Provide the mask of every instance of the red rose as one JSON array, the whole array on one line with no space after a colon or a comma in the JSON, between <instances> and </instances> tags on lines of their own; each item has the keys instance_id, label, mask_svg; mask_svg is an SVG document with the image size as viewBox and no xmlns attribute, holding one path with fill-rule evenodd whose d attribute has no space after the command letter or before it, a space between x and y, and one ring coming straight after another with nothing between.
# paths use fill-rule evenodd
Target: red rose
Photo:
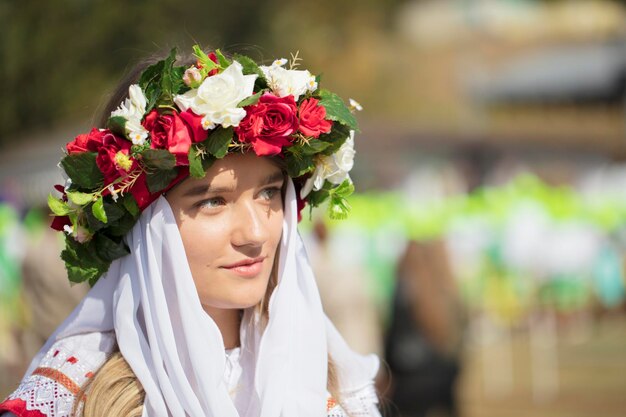
<instances>
[{"instance_id":1,"label":"red rose","mask_svg":"<svg viewBox=\"0 0 626 417\"><path fill-rule=\"evenodd\" d=\"M201 126L202 116L198 116L189 111L180 114L176 112L164 114L159 114L156 110L152 110L145 118L142 124L150 132L151 138L151 147L155 149L166 149L175 156L177 165L188 165L188 153L192 142L199 142L205 140L208 134Z\"/></svg>"},{"instance_id":2,"label":"red rose","mask_svg":"<svg viewBox=\"0 0 626 417\"><path fill-rule=\"evenodd\" d=\"M120 138L109 132L103 136L102 145L99 149L96 159L96 164L104 176L105 184L109 184L119 177L124 177L136 167L137 163L130 155L131 142L125 139Z\"/></svg>"},{"instance_id":3,"label":"red rose","mask_svg":"<svg viewBox=\"0 0 626 417\"><path fill-rule=\"evenodd\" d=\"M312 98L303 101L300 106L299 111L299 131L306 136L317 138L323 133L327 133L331 130L332 122L325 119L326 115L326 108L318 104L320 100Z\"/></svg>"},{"instance_id":4,"label":"red rose","mask_svg":"<svg viewBox=\"0 0 626 417\"><path fill-rule=\"evenodd\" d=\"M102 144L102 141L105 135L110 132L106 130L102 131L94 128L87 134L81 134L76 137L72 142L67 143L66 147L68 154L72 154L86 152L88 151L93 152L98 152L99 148Z\"/></svg>"},{"instance_id":5,"label":"red rose","mask_svg":"<svg viewBox=\"0 0 626 417\"><path fill-rule=\"evenodd\" d=\"M291 135L298 130L297 107L292 95L281 98L269 93L263 94L257 104L246 107L246 116L235 130L240 142L251 144L257 156L276 155L282 151L282 147L290 145L292 141Z\"/></svg>"}]
</instances>

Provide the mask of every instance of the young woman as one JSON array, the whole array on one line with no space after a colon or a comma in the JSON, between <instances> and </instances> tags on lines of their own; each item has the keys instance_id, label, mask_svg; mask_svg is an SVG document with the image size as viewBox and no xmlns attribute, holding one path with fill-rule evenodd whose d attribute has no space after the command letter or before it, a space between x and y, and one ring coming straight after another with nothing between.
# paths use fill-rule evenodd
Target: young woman
<instances>
[{"instance_id":1,"label":"young woman","mask_svg":"<svg viewBox=\"0 0 626 417\"><path fill-rule=\"evenodd\" d=\"M304 204L318 205L327 199L332 215L345 216L347 195L353 190L348 174L352 164L354 118L339 97L318 87L316 78L282 59L260 68L246 56L225 57L219 52L207 55L195 46L195 65L175 66L175 52L133 76L121 89L127 94L124 102L107 115L106 125L70 142L61 164L69 179L59 200L51 197L48 202L56 217L54 227L67 233L63 256L71 281L89 281L94 287L48 341L32 363L19 388L0 404L0 416L220 416L379 416L373 382L379 365L376 356L361 356L350 350L323 312L312 271L296 226ZM118 104L124 97L114 96Z\"/></svg>"}]
</instances>

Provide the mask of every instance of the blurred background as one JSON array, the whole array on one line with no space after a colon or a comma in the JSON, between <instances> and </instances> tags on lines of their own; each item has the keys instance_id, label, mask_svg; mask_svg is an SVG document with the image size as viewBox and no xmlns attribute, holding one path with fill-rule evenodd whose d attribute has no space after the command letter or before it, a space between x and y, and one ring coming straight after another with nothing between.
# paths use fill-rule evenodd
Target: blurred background
<instances>
[{"instance_id":1,"label":"blurred background","mask_svg":"<svg viewBox=\"0 0 626 417\"><path fill-rule=\"evenodd\" d=\"M495 416L626 416L626 288L626 2L607 1L453 0L429 1L407 0L278 1L70 0L61 1L5 0L0 3L0 261L0 398L13 391L32 355L88 289L67 284L60 259L61 237L49 231L46 196L62 180L57 166L64 144L93 125L109 93L134 63L175 46L187 51L193 43L246 54L265 63L298 51L306 69L323 76L322 85L362 104L356 163L352 173L357 189L350 218L341 222L326 221L322 210L306 215L302 226L326 310L356 351L375 351L385 360L379 383L384 416Z\"/></svg>"}]
</instances>

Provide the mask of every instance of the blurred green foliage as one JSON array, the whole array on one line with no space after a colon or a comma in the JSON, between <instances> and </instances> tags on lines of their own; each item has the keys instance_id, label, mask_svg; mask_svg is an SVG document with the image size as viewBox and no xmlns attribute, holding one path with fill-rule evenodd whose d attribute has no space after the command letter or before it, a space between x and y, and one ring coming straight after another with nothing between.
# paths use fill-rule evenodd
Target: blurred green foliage
<instances>
[{"instance_id":1,"label":"blurred green foliage","mask_svg":"<svg viewBox=\"0 0 626 417\"><path fill-rule=\"evenodd\" d=\"M204 46L220 47L231 52L244 52L256 59L273 59L278 51L284 56L299 49L306 52L305 58L309 68L312 56L319 55L318 63L323 64L334 55L328 50L339 51L357 40L351 34L355 28L365 31L381 30L387 25L390 12L403 0L354 0L337 2L330 0L281 2L273 0L263 2L256 0L217 1L213 0L189 0L182 2L171 0L52 0L48 1L26 0L3 0L0 4L0 77L2 84L0 91L0 148L7 145L7 141L26 131L47 128L56 124L83 121L96 114L107 93L133 64L155 53L163 53L173 46L186 50L196 42ZM377 21L377 29L370 22Z\"/></svg>"}]
</instances>

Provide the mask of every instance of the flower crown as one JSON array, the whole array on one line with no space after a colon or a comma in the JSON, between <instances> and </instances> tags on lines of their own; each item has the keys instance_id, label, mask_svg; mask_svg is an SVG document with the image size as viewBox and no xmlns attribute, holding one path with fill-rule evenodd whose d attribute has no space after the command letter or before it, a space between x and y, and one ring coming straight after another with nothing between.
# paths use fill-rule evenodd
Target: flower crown
<instances>
[{"instance_id":1,"label":"flower crown","mask_svg":"<svg viewBox=\"0 0 626 417\"><path fill-rule=\"evenodd\" d=\"M260 66L247 56L235 55L230 60L218 50L207 55L196 45L193 49L197 62L189 67L176 66L176 49L172 50L167 58L147 67L140 76L138 83L129 87L128 98L112 113L104 129L93 128L89 133L79 135L66 145L67 155L62 158L60 165L68 178L65 186L56 186L62 198L48 197L48 204L55 216L51 227L66 232L66 246L61 255L66 265L69 279L74 282L88 281L93 285L114 260L130 253L123 238L136 222L142 210L167 190L188 176L202 178L213 162L233 152L253 152L259 156L278 156L284 160L287 173L293 179L298 191L298 205L300 210L308 203L312 208L328 200L330 218L345 218L350 207L345 198L354 191L348 174L353 164L353 136L358 127L353 112L361 107L351 99L349 108L336 94L318 87L319 79L308 71L296 69L300 60L296 54L289 63L286 59L275 60L271 66Z\"/></svg>"}]
</instances>

